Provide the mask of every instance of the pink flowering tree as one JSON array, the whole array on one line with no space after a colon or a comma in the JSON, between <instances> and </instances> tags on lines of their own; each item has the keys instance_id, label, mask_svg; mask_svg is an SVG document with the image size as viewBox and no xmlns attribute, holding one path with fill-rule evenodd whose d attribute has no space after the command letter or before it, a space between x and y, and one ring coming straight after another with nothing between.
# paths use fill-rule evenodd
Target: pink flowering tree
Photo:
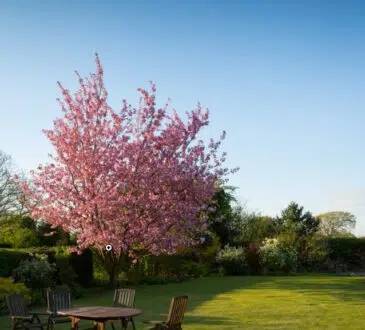
<instances>
[{"instance_id":1,"label":"pink flowering tree","mask_svg":"<svg viewBox=\"0 0 365 330\"><path fill-rule=\"evenodd\" d=\"M31 172L30 180L21 186L27 197L28 205L33 217L48 222L54 228L60 227L76 235L78 250L94 247L103 258L109 260L107 271L111 280L116 279L118 261L123 254L135 257L136 247L154 254L174 253L179 247L197 244L195 233L204 232L207 227L206 211L218 185L226 181L226 175L232 171L222 167L226 154L217 155L221 141L206 143L198 139L199 130L208 125L208 112L201 109L199 104L195 110L188 113L185 123L176 112L168 113L167 107L157 108L155 102L155 87L152 83L150 92L139 88L141 101L138 107L132 107L124 100L120 111L116 112L107 103L107 92L103 80L103 70L96 54L97 72L84 79L77 72L80 88L73 95L59 83L63 98L59 101L63 114L61 118L55 120L53 129L43 131L54 147L55 152L49 163ZM105 246L111 244L114 250L106 253Z\"/></svg>"}]
</instances>

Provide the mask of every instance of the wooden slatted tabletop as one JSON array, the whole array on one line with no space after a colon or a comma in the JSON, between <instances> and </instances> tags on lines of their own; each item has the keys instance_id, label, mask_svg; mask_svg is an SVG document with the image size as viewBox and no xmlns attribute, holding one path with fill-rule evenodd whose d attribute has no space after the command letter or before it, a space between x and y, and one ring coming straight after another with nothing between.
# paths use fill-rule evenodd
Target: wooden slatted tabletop
<instances>
[{"instance_id":1,"label":"wooden slatted tabletop","mask_svg":"<svg viewBox=\"0 0 365 330\"><path fill-rule=\"evenodd\" d=\"M79 321L83 319L86 320L90 320L94 321L95 326L101 330L105 330L105 324L107 321L116 320L126 319L137 316L142 314L142 311L134 308L107 307L98 306L92 306L88 307L81 307L69 309L59 310L56 314L69 317L71 320L71 330L77 330Z\"/></svg>"}]
</instances>

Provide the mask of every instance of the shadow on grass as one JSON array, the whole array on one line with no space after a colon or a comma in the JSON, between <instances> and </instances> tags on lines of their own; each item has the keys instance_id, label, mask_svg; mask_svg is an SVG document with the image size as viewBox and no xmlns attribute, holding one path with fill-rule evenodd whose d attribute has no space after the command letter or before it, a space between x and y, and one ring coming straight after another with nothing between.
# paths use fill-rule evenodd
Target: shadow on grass
<instances>
[{"instance_id":1,"label":"shadow on grass","mask_svg":"<svg viewBox=\"0 0 365 330\"><path fill-rule=\"evenodd\" d=\"M262 283L261 288L266 289L292 290L302 294L307 294L313 296L326 295L331 296L339 300L352 302L356 301L365 303L365 279L357 277L341 277L328 275L326 276L320 275L318 276L304 276L282 277L271 277L269 281Z\"/></svg>"},{"instance_id":2,"label":"shadow on grass","mask_svg":"<svg viewBox=\"0 0 365 330\"><path fill-rule=\"evenodd\" d=\"M184 322L185 325L193 324L194 325L208 325L221 326L226 325L224 326L231 325L239 325L239 323L238 322L234 322L230 319L226 317L216 317L206 316L202 317L200 316L196 316L188 315L190 316L186 316L186 318Z\"/></svg>"}]
</instances>

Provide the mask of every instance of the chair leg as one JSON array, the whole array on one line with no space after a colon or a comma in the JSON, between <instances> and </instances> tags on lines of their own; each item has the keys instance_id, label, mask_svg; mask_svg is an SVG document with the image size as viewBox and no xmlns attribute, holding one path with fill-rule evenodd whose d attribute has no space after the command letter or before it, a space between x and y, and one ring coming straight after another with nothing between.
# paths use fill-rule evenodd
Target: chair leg
<instances>
[{"instance_id":1,"label":"chair leg","mask_svg":"<svg viewBox=\"0 0 365 330\"><path fill-rule=\"evenodd\" d=\"M122 327L123 330L127 330L128 326L128 320L124 319L121 319L121 323Z\"/></svg>"},{"instance_id":2,"label":"chair leg","mask_svg":"<svg viewBox=\"0 0 365 330\"><path fill-rule=\"evenodd\" d=\"M51 317L49 320L49 326L48 330L53 330L54 329L54 325Z\"/></svg>"},{"instance_id":3,"label":"chair leg","mask_svg":"<svg viewBox=\"0 0 365 330\"><path fill-rule=\"evenodd\" d=\"M130 321L132 324L132 326L133 330L137 330L136 329L134 321L133 317L132 319L131 317Z\"/></svg>"}]
</instances>

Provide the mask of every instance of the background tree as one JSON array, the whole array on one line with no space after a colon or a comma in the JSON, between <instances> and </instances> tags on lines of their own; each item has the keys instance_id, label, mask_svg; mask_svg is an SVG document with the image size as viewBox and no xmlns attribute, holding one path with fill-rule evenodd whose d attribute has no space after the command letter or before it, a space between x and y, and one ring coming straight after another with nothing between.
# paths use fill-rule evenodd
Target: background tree
<instances>
[{"instance_id":1,"label":"background tree","mask_svg":"<svg viewBox=\"0 0 365 330\"><path fill-rule=\"evenodd\" d=\"M199 131L209 124L209 114L198 105L196 109L187 113L187 122L183 121L177 113L167 114L167 106L157 109L155 103L155 86L151 85L151 92L140 89L141 97L140 107L133 108L124 100L121 112L114 111L107 103L107 92L104 86L102 67L96 55L97 72L85 80L78 73L80 89L73 95L59 83L63 96L60 102L64 117L55 120L53 129L44 132L56 150L51 162L32 172L31 181L21 186L28 197L28 206L34 218L46 221L54 228L60 226L66 231L75 233L79 250L94 246L104 261L111 282L116 278L124 253L135 259L137 250L145 250L152 254L173 253L180 247L196 244L195 234L207 230L207 210L218 185L226 182L225 175L231 171L222 167L226 154L217 155L221 141L212 141L207 145L197 138ZM104 251L109 243L115 248L111 253Z\"/></svg>"},{"instance_id":2,"label":"background tree","mask_svg":"<svg viewBox=\"0 0 365 330\"><path fill-rule=\"evenodd\" d=\"M266 216L261 215L254 212L247 212L243 211L245 212L241 212L239 219L239 233L236 238L237 245L247 245L250 243L259 244L266 238L271 238L275 236L275 229L273 219L272 217Z\"/></svg>"},{"instance_id":3,"label":"background tree","mask_svg":"<svg viewBox=\"0 0 365 330\"><path fill-rule=\"evenodd\" d=\"M223 187L219 187L216 191L213 197L211 204L215 209L208 214L208 222L209 224L208 229L219 238L222 247L223 246L230 244L234 239L238 233L238 229L235 225L236 222L235 219L237 215L232 204L237 201L233 194L236 188L228 186Z\"/></svg>"},{"instance_id":4,"label":"background tree","mask_svg":"<svg viewBox=\"0 0 365 330\"><path fill-rule=\"evenodd\" d=\"M8 215L0 220L0 245L8 245L14 248L24 248L33 247L39 245L39 242L34 221L28 217L24 216L14 215Z\"/></svg>"},{"instance_id":5,"label":"background tree","mask_svg":"<svg viewBox=\"0 0 365 330\"><path fill-rule=\"evenodd\" d=\"M0 217L3 218L7 216L16 214L19 215L26 213L26 209L24 207L24 203L22 203L22 195L21 191L18 186L14 182L14 172L13 165L11 157L0 150Z\"/></svg>"},{"instance_id":6,"label":"background tree","mask_svg":"<svg viewBox=\"0 0 365 330\"><path fill-rule=\"evenodd\" d=\"M304 212L304 206L299 206L296 202L291 202L286 209L282 211L281 215L274 220L277 234L281 242L284 242L287 247L291 246L297 250L298 260L298 264L303 270L309 268L311 263L310 258L310 252L311 241L318 229L319 224L319 220L314 217L309 211Z\"/></svg>"},{"instance_id":7,"label":"background tree","mask_svg":"<svg viewBox=\"0 0 365 330\"><path fill-rule=\"evenodd\" d=\"M49 224L41 222L37 222L28 216L16 215L9 215L3 218L0 218L0 245L10 246L16 248L25 248L39 246L71 245L75 243L71 238L69 234L64 231L60 228L52 229Z\"/></svg>"},{"instance_id":8,"label":"background tree","mask_svg":"<svg viewBox=\"0 0 365 330\"><path fill-rule=\"evenodd\" d=\"M282 210L281 216L275 219L275 223L277 232L293 232L299 237L303 237L312 235L318 230L319 224L319 220L314 217L309 211L304 212L304 206L299 206L296 202L291 202L286 209Z\"/></svg>"},{"instance_id":9,"label":"background tree","mask_svg":"<svg viewBox=\"0 0 365 330\"><path fill-rule=\"evenodd\" d=\"M334 212L329 212L318 215L317 218L320 222L318 232L322 235L326 237L351 236L353 236L351 232L356 226L356 217L352 214L348 212L338 211L332 211Z\"/></svg>"}]
</instances>

